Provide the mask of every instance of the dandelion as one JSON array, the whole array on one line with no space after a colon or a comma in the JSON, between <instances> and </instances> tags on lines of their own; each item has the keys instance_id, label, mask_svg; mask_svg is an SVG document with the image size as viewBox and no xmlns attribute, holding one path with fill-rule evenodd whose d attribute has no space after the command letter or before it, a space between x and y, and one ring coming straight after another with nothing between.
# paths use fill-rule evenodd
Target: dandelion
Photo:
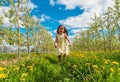
<instances>
[{"instance_id":1,"label":"dandelion","mask_svg":"<svg viewBox=\"0 0 120 82\"><path fill-rule=\"evenodd\" d=\"M96 65L91 66L95 69L98 69L98 66Z\"/></svg>"},{"instance_id":2,"label":"dandelion","mask_svg":"<svg viewBox=\"0 0 120 82\"><path fill-rule=\"evenodd\" d=\"M6 68L0 67L0 71L2 71L6 70Z\"/></svg>"},{"instance_id":3,"label":"dandelion","mask_svg":"<svg viewBox=\"0 0 120 82\"><path fill-rule=\"evenodd\" d=\"M29 75L26 73L22 73L22 77L27 77Z\"/></svg>"},{"instance_id":4,"label":"dandelion","mask_svg":"<svg viewBox=\"0 0 120 82\"><path fill-rule=\"evenodd\" d=\"M78 66L74 64L72 67L74 69L78 68L76 67Z\"/></svg>"},{"instance_id":5,"label":"dandelion","mask_svg":"<svg viewBox=\"0 0 120 82\"><path fill-rule=\"evenodd\" d=\"M101 69L104 70L106 68L103 66L101 66Z\"/></svg>"},{"instance_id":6,"label":"dandelion","mask_svg":"<svg viewBox=\"0 0 120 82\"><path fill-rule=\"evenodd\" d=\"M120 65L119 64L118 62L112 62L112 64L116 65Z\"/></svg>"},{"instance_id":7,"label":"dandelion","mask_svg":"<svg viewBox=\"0 0 120 82\"><path fill-rule=\"evenodd\" d=\"M111 61L109 59L105 59L104 62L106 64L107 64Z\"/></svg>"},{"instance_id":8,"label":"dandelion","mask_svg":"<svg viewBox=\"0 0 120 82\"><path fill-rule=\"evenodd\" d=\"M27 60L30 60L30 57L26 57Z\"/></svg>"},{"instance_id":9,"label":"dandelion","mask_svg":"<svg viewBox=\"0 0 120 82\"><path fill-rule=\"evenodd\" d=\"M112 72L116 71L112 68L110 68L110 71Z\"/></svg>"},{"instance_id":10,"label":"dandelion","mask_svg":"<svg viewBox=\"0 0 120 82\"><path fill-rule=\"evenodd\" d=\"M27 66L28 69L32 71L33 70L33 66Z\"/></svg>"},{"instance_id":11,"label":"dandelion","mask_svg":"<svg viewBox=\"0 0 120 82\"><path fill-rule=\"evenodd\" d=\"M70 52L70 55L74 55L74 52Z\"/></svg>"},{"instance_id":12,"label":"dandelion","mask_svg":"<svg viewBox=\"0 0 120 82\"><path fill-rule=\"evenodd\" d=\"M6 78L8 76L6 74L2 73L0 75L0 80L2 78Z\"/></svg>"},{"instance_id":13,"label":"dandelion","mask_svg":"<svg viewBox=\"0 0 120 82\"><path fill-rule=\"evenodd\" d=\"M120 68L118 68L118 71L120 71Z\"/></svg>"},{"instance_id":14,"label":"dandelion","mask_svg":"<svg viewBox=\"0 0 120 82\"><path fill-rule=\"evenodd\" d=\"M19 70L19 67L17 66L13 66L13 68L15 71Z\"/></svg>"},{"instance_id":15,"label":"dandelion","mask_svg":"<svg viewBox=\"0 0 120 82\"><path fill-rule=\"evenodd\" d=\"M85 66L90 66L90 63L85 63Z\"/></svg>"},{"instance_id":16,"label":"dandelion","mask_svg":"<svg viewBox=\"0 0 120 82\"><path fill-rule=\"evenodd\" d=\"M84 58L84 54L82 54L78 55L82 58Z\"/></svg>"},{"instance_id":17,"label":"dandelion","mask_svg":"<svg viewBox=\"0 0 120 82\"><path fill-rule=\"evenodd\" d=\"M102 73L98 70L96 70L97 75L98 74L100 74Z\"/></svg>"},{"instance_id":18,"label":"dandelion","mask_svg":"<svg viewBox=\"0 0 120 82\"><path fill-rule=\"evenodd\" d=\"M19 79L23 82L25 82L25 78L23 78Z\"/></svg>"}]
</instances>

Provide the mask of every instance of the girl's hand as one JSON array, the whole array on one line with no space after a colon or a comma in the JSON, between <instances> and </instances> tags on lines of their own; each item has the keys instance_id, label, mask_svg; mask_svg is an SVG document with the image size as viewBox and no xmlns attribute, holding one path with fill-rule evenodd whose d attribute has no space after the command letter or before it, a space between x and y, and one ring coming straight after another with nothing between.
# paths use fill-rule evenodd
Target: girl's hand
<instances>
[{"instance_id":1,"label":"girl's hand","mask_svg":"<svg viewBox=\"0 0 120 82\"><path fill-rule=\"evenodd\" d=\"M57 44L55 42L55 48L57 48Z\"/></svg>"},{"instance_id":2,"label":"girl's hand","mask_svg":"<svg viewBox=\"0 0 120 82\"><path fill-rule=\"evenodd\" d=\"M56 48L57 48L56 44L55 47Z\"/></svg>"}]
</instances>

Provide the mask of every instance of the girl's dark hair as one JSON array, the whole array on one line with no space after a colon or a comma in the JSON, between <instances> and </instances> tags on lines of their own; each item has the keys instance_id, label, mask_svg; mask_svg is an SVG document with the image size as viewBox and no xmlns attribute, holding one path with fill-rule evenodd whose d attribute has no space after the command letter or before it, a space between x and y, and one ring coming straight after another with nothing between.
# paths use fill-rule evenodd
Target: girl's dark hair
<instances>
[{"instance_id":1,"label":"girl's dark hair","mask_svg":"<svg viewBox=\"0 0 120 82\"><path fill-rule=\"evenodd\" d=\"M64 27L64 32L64 34L65 32L68 37L68 32L66 28L65 27L65 26L61 25L59 25L57 29L57 33L59 34L59 28L62 26Z\"/></svg>"}]
</instances>

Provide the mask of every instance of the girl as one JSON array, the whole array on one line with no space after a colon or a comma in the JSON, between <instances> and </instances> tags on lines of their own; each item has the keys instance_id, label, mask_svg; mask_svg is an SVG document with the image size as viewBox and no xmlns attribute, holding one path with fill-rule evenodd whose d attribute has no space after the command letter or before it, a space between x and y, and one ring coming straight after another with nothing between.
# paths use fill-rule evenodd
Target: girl
<instances>
[{"instance_id":1,"label":"girl","mask_svg":"<svg viewBox=\"0 0 120 82\"><path fill-rule=\"evenodd\" d=\"M57 53L59 62L61 62L61 60L62 54L64 58L68 55L70 51L68 46L72 44L71 43L68 37L68 33L66 29L63 25L59 25L57 31L56 38L55 39L55 43L54 43Z\"/></svg>"}]
</instances>

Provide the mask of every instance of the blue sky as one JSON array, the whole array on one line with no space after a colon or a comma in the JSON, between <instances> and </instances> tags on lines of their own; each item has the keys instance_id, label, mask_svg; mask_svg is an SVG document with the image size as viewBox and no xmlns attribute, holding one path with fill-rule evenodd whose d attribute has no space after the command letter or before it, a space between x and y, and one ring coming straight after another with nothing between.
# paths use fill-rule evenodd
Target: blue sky
<instances>
[{"instance_id":1,"label":"blue sky","mask_svg":"<svg viewBox=\"0 0 120 82\"><path fill-rule=\"evenodd\" d=\"M56 28L57 30L58 25L62 24L68 29L69 33L69 37L72 38L80 32L87 30L89 28L85 28L90 26L87 25L93 21L90 19L94 17L94 13L96 13L96 15L98 15L102 14L106 11L107 7L109 7L113 6L113 4L112 0L30 0L28 4L28 7L32 8L31 15L33 17L36 19L40 18L41 24L42 25L49 30L54 39ZM4 26L8 26L12 24L9 22L9 18L5 17L3 11L4 9L7 13L10 8L9 6L3 6L5 7L0 7L0 15L4 17L3 23L4 21ZM21 23L23 22L21 21L19 21L21 25L21 32L25 32L24 28ZM18 0L14 0L16 1Z\"/></svg>"},{"instance_id":2,"label":"blue sky","mask_svg":"<svg viewBox=\"0 0 120 82\"><path fill-rule=\"evenodd\" d=\"M83 13L84 11L84 9L80 9L79 7L74 8L76 9L70 10L65 10L65 5L58 5L60 4L53 6L50 5L50 0L31 0L32 3L34 3L34 5L38 6L34 9L33 10L31 13L31 15L33 15L34 17L34 15L41 18L41 20L43 16L45 20L46 21L41 21L41 25L42 25L47 28L47 29L53 33L53 37L54 35L54 30L56 30L59 25L60 25L59 20L63 20L67 18L67 17L76 16ZM69 35L73 35L73 33L69 30L71 29L68 29L69 33Z\"/></svg>"}]
</instances>

